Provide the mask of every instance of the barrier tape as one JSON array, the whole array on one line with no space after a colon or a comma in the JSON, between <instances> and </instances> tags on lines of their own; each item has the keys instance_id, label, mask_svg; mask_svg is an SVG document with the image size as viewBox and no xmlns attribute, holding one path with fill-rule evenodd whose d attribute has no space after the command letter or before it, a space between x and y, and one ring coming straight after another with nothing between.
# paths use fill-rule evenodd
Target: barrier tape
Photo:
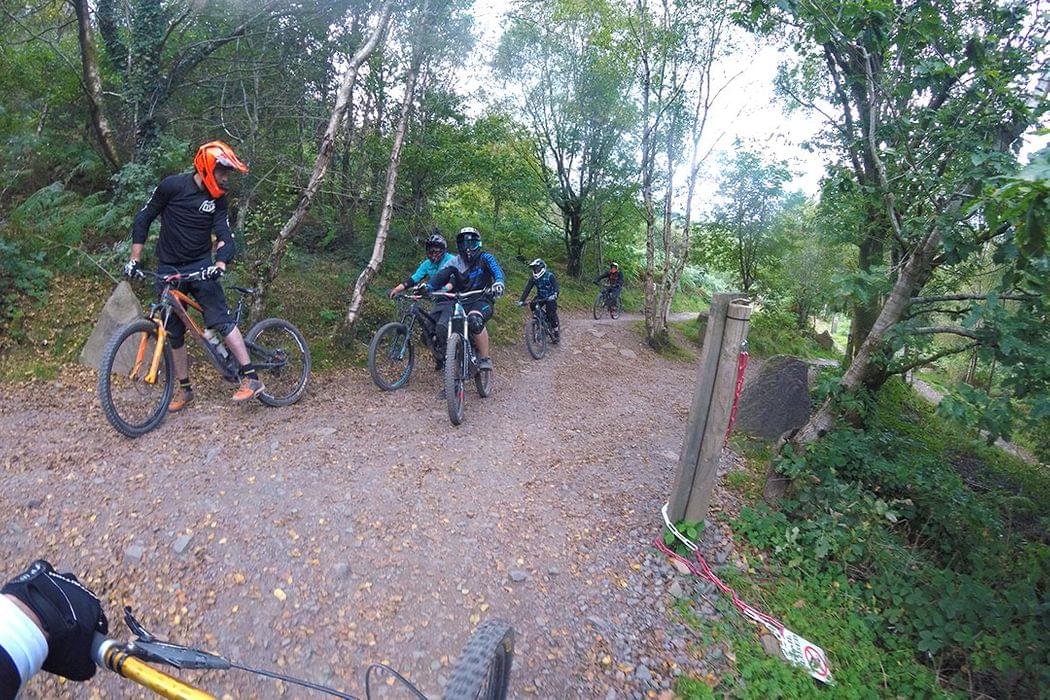
<instances>
[{"instance_id":1,"label":"barrier tape","mask_svg":"<svg viewBox=\"0 0 1050 700\"><path fill-rule=\"evenodd\" d=\"M738 367L733 402L723 444L723 449L727 446L736 417L739 404L739 400L743 390L745 373L749 358L747 340L745 339L742 344L742 348L738 360Z\"/></svg>"},{"instance_id":2,"label":"barrier tape","mask_svg":"<svg viewBox=\"0 0 1050 700\"><path fill-rule=\"evenodd\" d=\"M708 581L723 593L731 597L732 605L746 618L768 629L778 641L782 655L791 664L805 668L812 677L828 685L834 684L826 654L824 650L788 629L777 619L760 611L743 601L735 591L719 579L699 552L698 546L683 535L670 520L668 513L669 504L665 503L661 511L665 525L681 543L693 552L695 563L679 555L665 545L661 536L657 537L654 544L662 553L686 566L691 573Z\"/></svg>"}]
</instances>

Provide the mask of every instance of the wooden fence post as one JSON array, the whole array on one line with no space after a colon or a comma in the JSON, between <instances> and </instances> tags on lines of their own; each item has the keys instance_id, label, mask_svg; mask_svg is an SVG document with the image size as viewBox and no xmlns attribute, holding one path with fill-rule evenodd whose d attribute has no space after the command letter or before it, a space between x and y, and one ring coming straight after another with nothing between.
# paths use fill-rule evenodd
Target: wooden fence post
<instances>
[{"instance_id":1,"label":"wooden fence post","mask_svg":"<svg viewBox=\"0 0 1050 700\"><path fill-rule=\"evenodd\" d=\"M713 295L697 376L696 386L670 503L670 514L673 521L702 521L706 516L711 494L714 487L735 393L739 355L747 334L751 306L739 293Z\"/></svg>"}]
</instances>

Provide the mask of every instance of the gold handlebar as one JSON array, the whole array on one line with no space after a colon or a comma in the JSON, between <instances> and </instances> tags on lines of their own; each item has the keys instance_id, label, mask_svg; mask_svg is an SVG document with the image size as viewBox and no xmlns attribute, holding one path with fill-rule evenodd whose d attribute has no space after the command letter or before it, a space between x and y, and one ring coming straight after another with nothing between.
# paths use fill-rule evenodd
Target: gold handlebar
<instances>
[{"instance_id":1,"label":"gold handlebar","mask_svg":"<svg viewBox=\"0 0 1050 700\"><path fill-rule=\"evenodd\" d=\"M215 700L215 696L193 687L165 673L150 666L129 654L121 643L96 633L93 653L96 664L132 681L162 697L172 700Z\"/></svg>"}]
</instances>

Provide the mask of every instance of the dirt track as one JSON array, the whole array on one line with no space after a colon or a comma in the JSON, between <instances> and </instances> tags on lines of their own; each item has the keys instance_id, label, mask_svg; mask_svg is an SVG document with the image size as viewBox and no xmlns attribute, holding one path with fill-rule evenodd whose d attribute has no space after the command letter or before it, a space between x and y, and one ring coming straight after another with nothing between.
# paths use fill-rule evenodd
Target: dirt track
<instances>
[{"instance_id":1,"label":"dirt track","mask_svg":"<svg viewBox=\"0 0 1050 700\"><path fill-rule=\"evenodd\" d=\"M650 539L658 532L658 509L667 496L693 385L694 366L660 359L641 347L629 321L565 320L565 341L540 362L531 360L520 345L496 353L495 394L484 401L469 391L465 424L452 429L436 393L439 377L423 363L404 390L382 394L360 370L316 377L303 403L284 409L229 406L224 387L208 388L185 414L170 416L158 430L133 442L111 430L95 402L92 372L53 383L0 387L0 459L5 471L0 505L8 516L0 552L10 573L39 555L80 574L103 595L113 627L126 637L119 606L130 603L146 626L162 637L208 647L249 665L273 667L363 695L363 673L368 662L387 661L431 696L438 696L458 652L478 620L496 616L511 621L519 634L511 696L566 697L627 697L674 682L659 654L685 644L664 630L666 568L651 555ZM201 680L209 691L234 697L320 697L234 671ZM76 697L129 695L129 688L109 675L75 688ZM26 697L53 697L60 688L43 673L31 682ZM196 386L215 376L198 367Z\"/></svg>"}]
</instances>

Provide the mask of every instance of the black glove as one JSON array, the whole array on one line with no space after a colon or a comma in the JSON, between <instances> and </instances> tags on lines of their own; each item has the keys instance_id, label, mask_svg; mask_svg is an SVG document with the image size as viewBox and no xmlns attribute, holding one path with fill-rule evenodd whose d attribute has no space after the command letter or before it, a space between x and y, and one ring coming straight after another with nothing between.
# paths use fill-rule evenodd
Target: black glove
<instances>
[{"instance_id":1,"label":"black glove","mask_svg":"<svg viewBox=\"0 0 1050 700\"><path fill-rule=\"evenodd\" d=\"M124 276L130 279L134 279L144 276L140 269L140 262L137 260L130 260L124 265L123 272Z\"/></svg>"},{"instance_id":2,"label":"black glove","mask_svg":"<svg viewBox=\"0 0 1050 700\"><path fill-rule=\"evenodd\" d=\"M7 583L0 592L15 597L33 611L40 620L48 639L48 655L43 664L43 670L77 681L89 680L95 674L96 668L91 652L94 633L108 634L108 622L94 593L81 584L72 573L58 574L46 560L37 560L24 572Z\"/></svg>"},{"instance_id":3,"label":"black glove","mask_svg":"<svg viewBox=\"0 0 1050 700\"><path fill-rule=\"evenodd\" d=\"M202 279L207 280L217 280L224 275L224 269L214 265L212 265L203 270L202 275Z\"/></svg>"}]
</instances>

